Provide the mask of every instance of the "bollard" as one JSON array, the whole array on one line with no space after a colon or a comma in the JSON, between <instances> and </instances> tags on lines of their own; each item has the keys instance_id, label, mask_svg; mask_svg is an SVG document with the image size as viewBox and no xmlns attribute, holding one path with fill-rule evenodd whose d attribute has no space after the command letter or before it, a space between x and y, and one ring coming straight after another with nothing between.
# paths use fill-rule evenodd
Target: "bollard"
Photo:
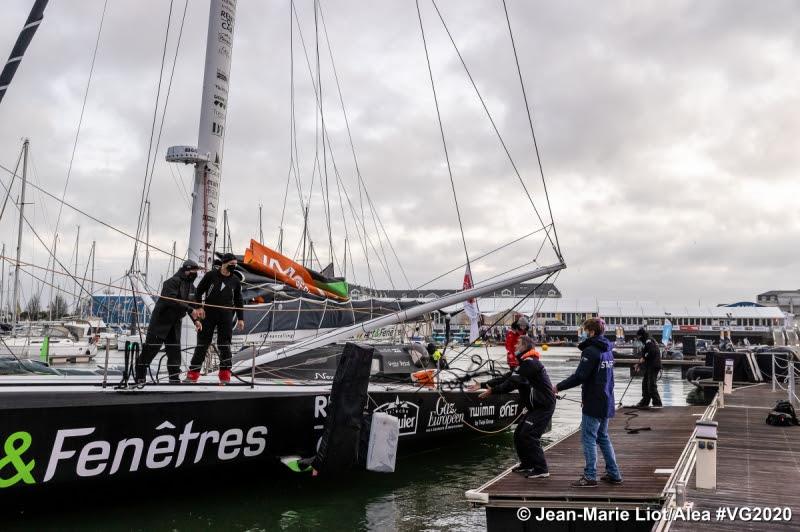
<instances>
[{"instance_id":1,"label":"bollard","mask_svg":"<svg viewBox=\"0 0 800 532\"><path fill-rule=\"evenodd\" d=\"M696 423L696 432L697 450L695 470L696 489L716 490L716 463L718 422L709 420L698 420Z\"/></svg>"},{"instance_id":2,"label":"bollard","mask_svg":"<svg viewBox=\"0 0 800 532\"><path fill-rule=\"evenodd\" d=\"M733 389L733 359L725 359L724 380L724 393L728 394L732 393Z\"/></svg>"}]
</instances>

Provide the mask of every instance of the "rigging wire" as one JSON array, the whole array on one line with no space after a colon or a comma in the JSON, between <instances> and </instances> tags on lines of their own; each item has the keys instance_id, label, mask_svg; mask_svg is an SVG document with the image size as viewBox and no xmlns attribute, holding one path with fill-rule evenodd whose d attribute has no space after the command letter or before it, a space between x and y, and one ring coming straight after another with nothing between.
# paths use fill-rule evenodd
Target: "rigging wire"
<instances>
[{"instance_id":1,"label":"rigging wire","mask_svg":"<svg viewBox=\"0 0 800 532\"><path fill-rule=\"evenodd\" d=\"M59 198L42 187L35 184L28 180L27 186L32 187L46 196L58 202L93 221L136 242L137 238L135 236L117 227L94 216L86 211L79 208L69 202L60 200ZM12 170L0 164L0 169L10 174L12 178L8 188L0 182L4 189L9 190L15 179L20 179ZM158 251L170 257L174 257L172 253L154 245L150 244L151 249ZM140 239L137 241L143 245L146 242ZM175 256L174 258L180 259L183 257Z\"/></svg>"},{"instance_id":2,"label":"rigging wire","mask_svg":"<svg viewBox=\"0 0 800 532\"><path fill-rule=\"evenodd\" d=\"M450 161L440 109L429 54L419 3L419 0L415 1L423 44L428 72L430 79L440 133L454 200L459 226L460 232L465 254L467 267L468 269L470 263L468 250L464 233L463 225Z\"/></svg>"},{"instance_id":3,"label":"rigging wire","mask_svg":"<svg viewBox=\"0 0 800 532\"><path fill-rule=\"evenodd\" d=\"M545 223L540 214L512 156L508 147L505 142L487 105L468 67L440 10L435 0L431 0L434 7L454 49L474 90L500 143L522 187L540 223L545 227ZM552 246L557 252L556 244L551 241ZM553 223L551 211L551 224Z\"/></svg>"},{"instance_id":4,"label":"rigging wire","mask_svg":"<svg viewBox=\"0 0 800 532\"><path fill-rule=\"evenodd\" d=\"M506 0L502 0L505 15L509 32L509 35L512 46L519 79L525 105L530 130L540 172L542 182L553 230L555 241L555 250L559 259L563 262L563 260L553 217L552 210L545 178L539 149L535 134L532 118L531 107L528 100L516 46L511 25L507 7Z\"/></svg>"},{"instance_id":5,"label":"rigging wire","mask_svg":"<svg viewBox=\"0 0 800 532\"><path fill-rule=\"evenodd\" d=\"M344 102L340 83L338 73L334 59L328 31L325 20L324 12L321 2L319 3L320 13L320 17L325 37L338 94L342 115L344 120L359 185L359 195L361 203L362 218L363 216L363 201L361 198L361 192L362 188L372 211L373 219L373 224L376 219L376 210L368 191L362 175L356 154L355 145L353 141L349 119ZM405 280L407 285L411 288L411 284L406 274L404 267L397 254L380 217L377 217L377 221L384 235Z\"/></svg>"},{"instance_id":6,"label":"rigging wire","mask_svg":"<svg viewBox=\"0 0 800 532\"><path fill-rule=\"evenodd\" d=\"M72 169L80 134L90 87L93 75L97 53L99 48L100 39L103 27L108 4L108 0L105 0L103 6L94 49L92 56L89 73L86 85L81 109L73 146L61 199L64 200L70 179ZM58 233L62 214L63 203L60 203L55 228L54 235Z\"/></svg>"},{"instance_id":7,"label":"rigging wire","mask_svg":"<svg viewBox=\"0 0 800 532\"><path fill-rule=\"evenodd\" d=\"M130 267L131 272L135 270L138 251L138 241L141 234L144 217L145 205L149 191L148 177L151 158L153 155L153 142L155 134L160 97L169 35L170 31L174 0L170 0L168 16L167 21L159 76L157 86L156 96L151 127L149 143L139 209L136 234Z\"/></svg>"}]
</instances>

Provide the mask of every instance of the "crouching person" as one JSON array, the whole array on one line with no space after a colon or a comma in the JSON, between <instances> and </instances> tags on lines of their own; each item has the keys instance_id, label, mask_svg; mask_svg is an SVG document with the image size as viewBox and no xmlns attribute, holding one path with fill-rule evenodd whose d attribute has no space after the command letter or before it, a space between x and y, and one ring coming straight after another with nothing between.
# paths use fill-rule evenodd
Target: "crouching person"
<instances>
[{"instance_id":1,"label":"crouching person","mask_svg":"<svg viewBox=\"0 0 800 532\"><path fill-rule=\"evenodd\" d=\"M515 389L519 390L519 404L524 410L514 434L514 444L521 463L513 470L530 478L545 478L550 476L541 443L541 437L549 426L555 407L556 399L551 382L535 348L533 340L527 336L521 336L518 340L515 351L515 355L519 364L516 370L501 382L490 384L485 391L480 394L479 398L484 398L494 393L507 393Z\"/></svg>"}]
</instances>

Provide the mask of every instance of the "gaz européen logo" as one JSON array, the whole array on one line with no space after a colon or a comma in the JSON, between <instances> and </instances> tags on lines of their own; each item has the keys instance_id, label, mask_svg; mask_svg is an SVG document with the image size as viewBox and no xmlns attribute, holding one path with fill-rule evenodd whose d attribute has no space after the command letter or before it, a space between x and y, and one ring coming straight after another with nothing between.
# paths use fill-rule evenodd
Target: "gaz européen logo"
<instances>
[{"instance_id":1,"label":"gaz europ\u00e9en logo","mask_svg":"<svg viewBox=\"0 0 800 532\"><path fill-rule=\"evenodd\" d=\"M7 437L3 446L4 456L0 461L0 488L5 488L16 484L21 481L27 484L36 484L32 475L32 471L35 466L35 460L31 460L27 463L22 455L27 451L31 444L32 440L31 436L28 432L20 431L14 433Z\"/></svg>"}]
</instances>

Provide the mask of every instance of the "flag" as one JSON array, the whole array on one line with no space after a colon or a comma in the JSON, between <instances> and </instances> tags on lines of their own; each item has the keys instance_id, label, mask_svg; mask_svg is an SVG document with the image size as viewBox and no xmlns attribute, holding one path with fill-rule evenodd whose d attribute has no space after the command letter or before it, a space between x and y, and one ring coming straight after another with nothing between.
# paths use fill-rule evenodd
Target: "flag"
<instances>
[{"instance_id":1,"label":"flag","mask_svg":"<svg viewBox=\"0 0 800 532\"><path fill-rule=\"evenodd\" d=\"M673 326L670 320L666 319L663 325L662 332L662 344L668 345L671 339L672 334Z\"/></svg>"},{"instance_id":2,"label":"flag","mask_svg":"<svg viewBox=\"0 0 800 532\"><path fill-rule=\"evenodd\" d=\"M464 301L464 311L470 321L470 335L469 337L470 343L474 342L479 336L479 311L476 299L472 298ZM463 289L466 290L473 288L473 283L470 266L467 264L464 277L463 285Z\"/></svg>"}]
</instances>

